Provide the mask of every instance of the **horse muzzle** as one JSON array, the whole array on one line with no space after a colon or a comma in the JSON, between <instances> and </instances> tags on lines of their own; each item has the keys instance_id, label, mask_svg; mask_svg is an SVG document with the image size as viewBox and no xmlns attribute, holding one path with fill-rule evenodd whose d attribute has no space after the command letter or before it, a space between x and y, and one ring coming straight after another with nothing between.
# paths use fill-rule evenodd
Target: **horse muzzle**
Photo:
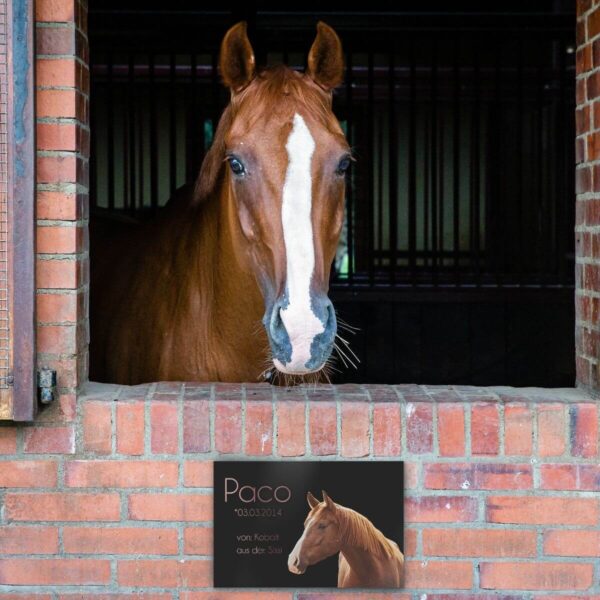
<instances>
[{"instance_id":1,"label":"horse muzzle","mask_svg":"<svg viewBox=\"0 0 600 600\"><path fill-rule=\"evenodd\" d=\"M299 557L292 552L288 558L288 570L293 574L297 575L301 575L305 573L307 567L300 562Z\"/></svg>"},{"instance_id":2,"label":"horse muzzle","mask_svg":"<svg viewBox=\"0 0 600 600\"><path fill-rule=\"evenodd\" d=\"M275 367L283 373L294 375L303 375L321 370L331 355L337 331L337 322L333 305L325 294L311 296L311 302L299 306L288 304L286 296L279 297L265 316L264 323L269 340Z\"/></svg>"}]
</instances>

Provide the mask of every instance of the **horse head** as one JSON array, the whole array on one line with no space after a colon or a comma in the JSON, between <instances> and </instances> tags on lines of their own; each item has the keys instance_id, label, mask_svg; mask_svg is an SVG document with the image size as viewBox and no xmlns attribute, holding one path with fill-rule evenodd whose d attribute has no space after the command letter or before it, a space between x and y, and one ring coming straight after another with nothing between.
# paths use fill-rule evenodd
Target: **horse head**
<instances>
[{"instance_id":1,"label":"horse head","mask_svg":"<svg viewBox=\"0 0 600 600\"><path fill-rule=\"evenodd\" d=\"M331 498L323 491L323 501L319 502L309 491L306 498L310 509L304 523L304 531L288 558L288 568L291 573L299 575L304 573L308 567L317 563L339 552L341 548L342 538L337 514L338 508Z\"/></svg>"},{"instance_id":2,"label":"horse head","mask_svg":"<svg viewBox=\"0 0 600 600\"><path fill-rule=\"evenodd\" d=\"M301 73L282 65L256 71L254 54L247 36L245 22L230 28L223 39L219 61L222 78L231 93L231 100L219 123L212 146L205 159L196 188L197 201L212 195L218 184L221 190L220 200L228 203L228 226L237 260L244 270L254 274L264 300L263 323L269 343L272 362L278 370L287 374L300 375L320 371L329 359L337 332L336 314L328 295L329 275L344 219L345 173L351 162L350 149L338 121L332 111L332 90L342 82L344 63L340 40L332 28L323 23L318 24L316 38L309 52L307 72Z\"/></svg>"}]
</instances>

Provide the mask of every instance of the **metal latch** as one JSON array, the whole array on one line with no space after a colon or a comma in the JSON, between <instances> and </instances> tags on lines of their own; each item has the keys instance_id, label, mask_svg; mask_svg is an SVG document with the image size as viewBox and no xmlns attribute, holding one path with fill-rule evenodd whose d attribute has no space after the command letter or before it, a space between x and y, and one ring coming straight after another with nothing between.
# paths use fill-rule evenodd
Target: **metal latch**
<instances>
[{"instance_id":1,"label":"metal latch","mask_svg":"<svg viewBox=\"0 0 600 600\"><path fill-rule=\"evenodd\" d=\"M39 392L39 399L42 404L48 404L55 400L57 380L57 372L54 370L43 368L37 371L37 381Z\"/></svg>"}]
</instances>

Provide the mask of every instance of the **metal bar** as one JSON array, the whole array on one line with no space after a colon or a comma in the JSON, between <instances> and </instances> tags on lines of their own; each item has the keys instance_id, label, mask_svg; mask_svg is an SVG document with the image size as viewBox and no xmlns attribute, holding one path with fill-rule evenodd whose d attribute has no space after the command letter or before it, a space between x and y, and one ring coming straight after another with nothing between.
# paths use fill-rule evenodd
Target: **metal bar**
<instances>
[{"instance_id":1,"label":"metal bar","mask_svg":"<svg viewBox=\"0 0 600 600\"><path fill-rule=\"evenodd\" d=\"M107 93L108 91L107 111L107 160L108 188L108 208L113 211L115 207L115 188L114 139L114 131L115 127L114 120L114 58L112 52L109 52L107 62L108 74Z\"/></svg>"},{"instance_id":2,"label":"metal bar","mask_svg":"<svg viewBox=\"0 0 600 600\"><path fill-rule=\"evenodd\" d=\"M368 166L368 190L367 201L368 205L367 216L367 248L369 285L374 285L374 230L374 158L375 154L374 141L374 128L373 124L374 116L374 59L373 52L368 52L368 59L367 100L367 116L368 156L367 160Z\"/></svg>"},{"instance_id":3,"label":"metal bar","mask_svg":"<svg viewBox=\"0 0 600 600\"><path fill-rule=\"evenodd\" d=\"M522 263L518 258L521 254L523 246L523 212L522 208L523 200L523 161L520 153L523 147L523 109L524 105L523 94L524 79L523 74L523 33L519 31L517 47L518 48L517 69L517 153L515 153L516 160L517 202L517 225L516 248L513 248L512 261L511 266L515 273L516 283L522 284L523 280Z\"/></svg>"},{"instance_id":4,"label":"metal bar","mask_svg":"<svg viewBox=\"0 0 600 600\"><path fill-rule=\"evenodd\" d=\"M557 111L556 162L557 183L555 192L555 200L557 208L555 235L557 240L556 253L558 281L563 284L569 281L566 268L567 264L566 257L567 248L565 236L561 228L566 221L566 210L571 210L574 193L567 188L566 170L572 167L566 163L566 145L565 135L567 123L566 116L566 46L564 38L560 37L557 43L558 47L559 83L560 88Z\"/></svg>"},{"instance_id":5,"label":"metal bar","mask_svg":"<svg viewBox=\"0 0 600 600\"><path fill-rule=\"evenodd\" d=\"M479 54L476 50L474 53L474 71L473 90L474 96L473 119L472 133L473 147L472 161L473 165L472 193L473 207L473 243L475 274L475 281L479 286L481 273L480 256L480 214L481 204L480 181L480 111L481 107L480 70Z\"/></svg>"},{"instance_id":6,"label":"metal bar","mask_svg":"<svg viewBox=\"0 0 600 600\"><path fill-rule=\"evenodd\" d=\"M145 118L146 107L144 101L150 92L147 88L148 88L147 84L142 84L141 94L139 94L140 104L140 113L138 121L138 167L139 189L139 202L137 207L140 211L144 209L145 202L144 155L144 135L146 131L145 122ZM146 87L146 93L143 92Z\"/></svg>"},{"instance_id":7,"label":"metal bar","mask_svg":"<svg viewBox=\"0 0 600 600\"><path fill-rule=\"evenodd\" d=\"M151 207L153 212L156 212L158 208L158 143L157 120L156 93L157 89L156 82L156 56L152 53L149 58L150 78L150 177Z\"/></svg>"},{"instance_id":8,"label":"metal bar","mask_svg":"<svg viewBox=\"0 0 600 600\"><path fill-rule=\"evenodd\" d=\"M452 152L453 166L453 239L455 285L459 287L461 283L460 270L460 153L461 147L460 142L461 128L460 123L461 113L460 108L461 104L460 99L461 80L460 63L460 38L456 37L454 45L453 70L454 85L453 88L453 148Z\"/></svg>"},{"instance_id":9,"label":"metal bar","mask_svg":"<svg viewBox=\"0 0 600 600\"><path fill-rule=\"evenodd\" d=\"M191 76L190 81L191 89L191 93L189 121L189 127L186 127L188 139L187 143L186 182L191 182L196 178L200 160L203 153L204 146L201 142L203 139L203 119L198 119L197 92L197 55L193 51L190 56L190 62ZM200 131L199 124L202 124L202 131Z\"/></svg>"},{"instance_id":10,"label":"metal bar","mask_svg":"<svg viewBox=\"0 0 600 600\"><path fill-rule=\"evenodd\" d=\"M431 89L431 131L430 129L431 141L430 165L431 173L431 226L432 248L432 256L431 275L434 286L437 280L438 262L437 251L438 253L438 224L437 213L438 209L437 205L438 183L437 179L438 175L438 151L437 147L438 129L437 100L437 43L435 39L431 42L432 50L430 81Z\"/></svg>"},{"instance_id":11,"label":"metal bar","mask_svg":"<svg viewBox=\"0 0 600 600\"><path fill-rule=\"evenodd\" d=\"M177 67L176 60L176 56L173 52L170 57L170 75L169 104L169 171L170 193L173 194L177 187L177 125L176 114L177 106L176 102L177 96L177 90L176 71Z\"/></svg>"},{"instance_id":12,"label":"metal bar","mask_svg":"<svg viewBox=\"0 0 600 600\"><path fill-rule=\"evenodd\" d=\"M128 94L129 130L129 172L124 176L129 177L130 208L133 213L136 207L136 171L135 167L136 159L136 150L135 146L136 138L136 129L137 109L136 103L137 97L135 79L135 58L132 53L129 58L127 96Z\"/></svg>"},{"instance_id":13,"label":"metal bar","mask_svg":"<svg viewBox=\"0 0 600 600\"><path fill-rule=\"evenodd\" d=\"M129 183L128 176L130 171L129 164L130 153L129 144L129 132L131 125L131 121L132 111L129 110L130 99L129 95L130 91L128 83L122 84L123 94L127 96L123 102L127 104L127 108L124 112L123 118L124 120L122 132L123 144L123 151L122 155L123 165L122 187L123 191L123 210L131 212ZM129 65L127 65L128 72L127 81L129 80Z\"/></svg>"},{"instance_id":14,"label":"metal bar","mask_svg":"<svg viewBox=\"0 0 600 600\"><path fill-rule=\"evenodd\" d=\"M409 76L409 130L408 177L408 215L409 235L408 239L409 255L409 264L412 284L416 286L417 274L416 256L417 248L416 240L417 236L417 200L416 171L416 129L417 123L416 100L416 77L415 38L411 36L409 42L409 67L410 71Z\"/></svg>"},{"instance_id":15,"label":"metal bar","mask_svg":"<svg viewBox=\"0 0 600 600\"><path fill-rule=\"evenodd\" d=\"M397 215L398 215L397 152L397 134L395 108L395 89L396 81L395 74L396 46L393 42L389 58L388 105L389 115L388 154L389 168L388 172L389 178L389 196L390 218L389 230L390 248L390 269L389 278L392 285L395 285L397 266L397 257L398 243L397 236L398 220Z\"/></svg>"}]
</instances>

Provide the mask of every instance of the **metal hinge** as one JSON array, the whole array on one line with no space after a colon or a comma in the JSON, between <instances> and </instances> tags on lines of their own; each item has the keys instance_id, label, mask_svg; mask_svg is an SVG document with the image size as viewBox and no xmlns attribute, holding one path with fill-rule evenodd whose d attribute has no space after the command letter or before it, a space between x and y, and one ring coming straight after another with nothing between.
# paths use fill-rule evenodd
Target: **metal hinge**
<instances>
[{"instance_id":1,"label":"metal hinge","mask_svg":"<svg viewBox=\"0 0 600 600\"><path fill-rule=\"evenodd\" d=\"M13 386L14 384L14 377L10 372L8 375L4 377L0 377L0 386Z\"/></svg>"},{"instance_id":2,"label":"metal hinge","mask_svg":"<svg viewBox=\"0 0 600 600\"><path fill-rule=\"evenodd\" d=\"M57 380L57 372L54 370L43 368L37 371L37 381L38 385L40 402L44 404L49 404L55 399Z\"/></svg>"}]
</instances>

